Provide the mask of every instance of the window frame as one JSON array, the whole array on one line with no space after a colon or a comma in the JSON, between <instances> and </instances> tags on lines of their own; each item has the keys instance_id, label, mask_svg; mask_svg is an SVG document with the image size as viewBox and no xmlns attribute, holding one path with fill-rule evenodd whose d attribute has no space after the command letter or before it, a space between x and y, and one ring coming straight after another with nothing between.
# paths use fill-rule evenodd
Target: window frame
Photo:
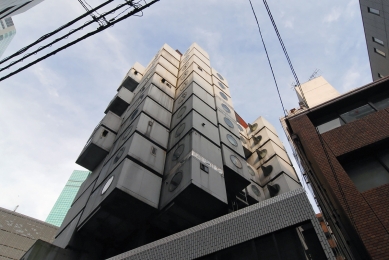
<instances>
[{"instance_id":1,"label":"window frame","mask_svg":"<svg viewBox=\"0 0 389 260\"><path fill-rule=\"evenodd\" d=\"M374 52L385 58L386 58L386 53L383 51L379 49L375 48L374 47Z\"/></svg>"},{"instance_id":2,"label":"window frame","mask_svg":"<svg viewBox=\"0 0 389 260\"><path fill-rule=\"evenodd\" d=\"M384 43L385 42L373 36L372 39L372 41L382 46L385 46Z\"/></svg>"},{"instance_id":3,"label":"window frame","mask_svg":"<svg viewBox=\"0 0 389 260\"><path fill-rule=\"evenodd\" d=\"M380 16L380 11L381 10L377 9L371 7L367 7L369 13Z\"/></svg>"}]
</instances>

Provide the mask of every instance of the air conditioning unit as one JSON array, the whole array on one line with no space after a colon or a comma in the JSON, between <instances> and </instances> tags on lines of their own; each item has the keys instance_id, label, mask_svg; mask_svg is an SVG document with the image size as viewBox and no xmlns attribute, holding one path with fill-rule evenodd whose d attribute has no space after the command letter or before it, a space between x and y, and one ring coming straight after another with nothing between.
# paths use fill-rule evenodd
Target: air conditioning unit
<instances>
[{"instance_id":1,"label":"air conditioning unit","mask_svg":"<svg viewBox=\"0 0 389 260\"><path fill-rule=\"evenodd\" d=\"M267 184L264 188L265 196L268 198L274 197L281 194L294 190L301 188L301 183L297 182L285 174L282 174L276 178L272 181Z\"/></svg>"},{"instance_id":2,"label":"air conditioning unit","mask_svg":"<svg viewBox=\"0 0 389 260\"><path fill-rule=\"evenodd\" d=\"M258 169L259 167L265 163L274 156L277 155L287 162L291 164L288 156L287 153L276 144L272 141L270 140L264 144L260 147L248 158L247 162L254 166L254 167Z\"/></svg>"},{"instance_id":3,"label":"air conditioning unit","mask_svg":"<svg viewBox=\"0 0 389 260\"><path fill-rule=\"evenodd\" d=\"M138 85L142 78L145 72L145 68L140 64L137 62L136 62L126 75L119 87L118 90L119 91L122 87L126 88L130 91L133 92Z\"/></svg>"},{"instance_id":4,"label":"air conditioning unit","mask_svg":"<svg viewBox=\"0 0 389 260\"><path fill-rule=\"evenodd\" d=\"M240 136L236 120L229 116L230 114L226 112L226 111L219 108L217 108L217 115L218 123L223 126L234 135L237 137L239 137Z\"/></svg>"},{"instance_id":5,"label":"air conditioning unit","mask_svg":"<svg viewBox=\"0 0 389 260\"><path fill-rule=\"evenodd\" d=\"M249 140L245 137L241 135L240 136L240 140L242 144L245 157L245 158L249 158L252 154L252 150L250 149L250 145Z\"/></svg>"},{"instance_id":6,"label":"air conditioning unit","mask_svg":"<svg viewBox=\"0 0 389 260\"><path fill-rule=\"evenodd\" d=\"M188 134L175 145L166 156L166 161L165 166L164 175L170 174L172 169L183 160L188 157L194 156L205 164L216 169L215 166L221 171L223 167L220 148L211 142L195 130L191 130Z\"/></svg>"},{"instance_id":7,"label":"air conditioning unit","mask_svg":"<svg viewBox=\"0 0 389 260\"><path fill-rule=\"evenodd\" d=\"M136 117L142 111L155 120L167 128L171 127L170 126L171 120L171 112L166 109L162 106L153 100L149 97L146 96L143 100L143 97L137 100L134 100L134 105L130 110L126 112L126 118L124 118L124 122L121 127L125 124L129 125Z\"/></svg>"},{"instance_id":8,"label":"air conditioning unit","mask_svg":"<svg viewBox=\"0 0 389 260\"><path fill-rule=\"evenodd\" d=\"M254 121L254 123L248 125L250 126L247 129L247 133L249 136L250 139L252 135L255 134L264 127L265 127L275 134L277 137L278 135L274 126L269 123L266 119L261 116Z\"/></svg>"},{"instance_id":9,"label":"air conditioning unit","mask_svg":"<svg viewBox=\"0 0 389 260\"><path fill-rule=\"evenodd\" d=\"M178 87L176 93L176 99L192 82L196 82L200 87L207 91L210 95L214 96L214 92L211 84L209 83L203 78L195 71L189 74L189 75L181 84L177 84Z\"/></svg>"},{"instance_id":10,"label":"air conditioning unit","mask_svg":"<svg viewBox=\"0 0 389 260\"><path fill-rule=\"evenodd\" d=\"M259 178L259 183L263 186L278 176L278 175L283 173L286 174L297 182L299 182L299 178L297 176L293 167L278 156L274 156L274 157L264 164L262 165L258 168Z\"/></svg>"},{"instance_id":11,"label":"air conditioning unit","mask_svg":"<svg viewBox=\"0 0 389 260\"><path fill-rule=\"evenodd\" d=\"M212 75L213 75L225 85L228 87L229 86L227 80L219 73L213 68L212 69Z\"/></svg>"},{"instance_id":12,"label":"air conditioning unit","mask_svg":"<svg viewBox=\"0 0 389 260\"><path fill-rule=\"evenodd\" d=\"M242 125L237 122L238 128L239 131L241 135L245 137L246 139L250 139L248 137L246 128L242 126Z\"/></svg>"},{"instance_id":13,"label":"air conditioning unit","mask_svg":"<svg viewBox=\"0 0 389 260\"><path fill-rule=\"evenodd\" d=\"M227 200L226 189L223 174L193 156L181 161L179 166L171 174L164 176L161 193L161 197L159 207L163 212L160 217L158 225L162 228L177 231L183 230L220 216L226 214L227 210Z\"/></svg>"},{"instance_id":14,"label":"air conditioning unit","mask_svg":"<svg viewBox=\"0 0 389 260\"><path fill-rule=\"evenodd\" d=\"M169 142L168 149L169 150L174 147L176 143L180 140L192 129L194 129L204 136L216 145L218 146L220 145L220 141L218 129L215 125L202 116L193 109L184 119L177 124L175 128L171 130L169 138Z\"/></svg>"},{"instance_id":15,"label":"air conditioning unit","mask_svg":"<svg viewBox=\"0 0 389 260\"><path fill-rule=\"evenodd\" d=\"M237 154L243 158L245 158L245 156L242 145L240 139L233 134L224 127L221 125L219 125L219 130L221 143L227 146Z\"/></svg>"},{"instance_id":16,"label":"air conditioning unit","mask_svg":"<svg viewBox=\"0 0 389 260\"><path fill-rule=\"evenodd\" d=\"M169 130L153 119L144 113L139 111L139 114L134 115L136 120L131 120L131 118L123 125L118 133L117 137L115 141L118 141L118 148L123 144L122 142L126 140L136 131L140 133L147 138L164 148L167 149L167 146L169 134Z\"/></svg>"},{"instance_id":17,"label":"air conditioning unit","mask_svg":"<svg viewBox=\"0 0 389 260\"><path fill-rule=\"evenodd\" d=\"M193 109L208 120L217 127L217 119L215 111L195 95L193 95L188 98L180 108L173 114L171 122L171 128L174 128L179 122L183 120L188 113Z\"/></svg>"},{"instance_id":18,"label":"air conditioning unit","mask_svg":"<svg viewBox=\"0 0 389 260\"><path fill-rule=\"evenodd\" d=\"M252 181L251 181L249 185L245 188L244 192L246 193L247 199L249 204L252 205L261 201L263 201L266 199L265 194L263 188L256 183Z\"/></svg>"},{"instance_id":19,"label":"air conditioning unit","mask_svg":"<svg viewBox=\"0 0 389 260\"><path fill-rule=\"evenodd\" d=\"M179 86L189 77L192 72L195 72L201 76L205 81L211 85L212 85L212 81L211 77L201 66L194 62L181 74L177 81L177 85Z\"/></svg>"},{"instance_id":20,"label":"air conditioning unit","mask_svg":"<svg viewBox=\"0 0 389 260\"><path fill-rule=\"evenodd\" d=\"M213 109L215 109L215 101L214 97L209 94L209 93L199 86L196 82L193 82L188 85L190 86L183 91L182 91L175 101L174 104L173 109L173 113L175 113L184 103L191 95L195 95L198 97L209 106Z\"/></svg>"},{"instance_id":21,"label":"air conditioning unit","mask_svg":"<svg viewBox=\"0 0 389 260\"><path fill-rule=\"evenodd\" d=\"M99 124L107 128L112 131L112 132L117 133L119 129L122 122L122 118L118 116L110 111L108 111Z\"/></svg>"},{"instance_id":22,"label":"air conditioning unit","mask_svg":"<svg viewBox=\"0 0 389 260\"><path fill-rule=\"evenodd\" d=\"M223 144L221 144L223 164L223 168L226 185L226 190L233 192L239 192L243 190L250 183L248 175L249 175L246 161L236 153Z\"/></svg>"},{"instance_id":23,"label":"air conditioning unit","mask_svg":"<svg viewBox=\"0 0 389 260\"><path fill-rule=\"evenodd\" d=\"M264 127L262 129L251 135L250 142L250 146L252 150L255 150L261 146L269 140L271 140L281 148L284 150L285 150L285 148L282 143L278 136L277 136L271 131L268 128Z\"/></svg>"},{"instance_id":24,"label":"air conditioning unit","mask_svg":"<svg viewBox=\"0 0 389 260\"><path fill-rule=\"evenodd\" d=\"M111 101L105 111L106 114L109 110L110 111L120 116L124 113L131 102L134 96L134 93L125 88L121 88Z\"/></svg>"},{"instance_id":25,"label":"air conditioning unit","mask_svg":"<svg viewBox=\"0 0 389 260\"><path fill-rule=\"evenodd\" d=\"M233 108L233 106L232 99L225 94L224 92L217 88L214 88L215 98L215 99L219 99L223 101L222 102L227 104L231 107Z\"/></svg>"},{"instance_id":26,"label":"air conditioning unit","mask_svg":"<svg viewBox=\"0 0 389 260\"><path fill-rule=\"evenodd\" d=\"M103 126L98 126L94 131L76 161L76 163L80 165L89 170L93 171L103 160L109 152L114 142L116 134L111 131Z\"/></svg>"},{"instance_id":27,"label":"air conditioning unit","mask_svg":"<svg viewBox=\"0 0 389 260\"><path fill-rule=\"evenodd\" d=\"M231 96L229 88L224 85L224 84L219 81L213 81L214 92L217 93L221 91L226 95L227 95L227 97L231 98Z\"/></svg>"},{"instance_id":28,"label":"air conditioning unit","mask_svg":"<svg viewBox=\"0 0 389 260\"><path fill-rule=\"evenodd\" d=\"M78 231L88 237L93 236L94 239L107 242L114 243L122 242L127 236L131 236L133 231L140 228L148 223L151 218L158 214L157 210L160 194L162 179L156 175L132 161L128 159L124 159L99 187L93 192L89 199L78 225Z\"/></svg>"},{"instance_id":29,"label":"air conditioning unit","mask_svg":"<svg viewBox=\"0 0 389 260\"><path fill-rule=\"evenodd\" d=\"M182 63L179 70L178 77L180 77L186 69L187 70L193 63L194 62L199 65L202 69L210 75L211 75L211 69L209 65L203 61L197 56L196 55L192 55L185 64Z\"/></svg>"},{"instance_id":30,"label":"air conditioning unit","mask_svg":"<svg viewBox=\"0 0 389 260\"><path fill-rule=\"evenodd\" d=\"M138 162L158 174L162 176L165 162L166 151L142 136L138 133L134 133L117 151L112 157L112 161L110 166L110 170L114 169L125 158L130 158Z\"/></svg>"}]
</instances>

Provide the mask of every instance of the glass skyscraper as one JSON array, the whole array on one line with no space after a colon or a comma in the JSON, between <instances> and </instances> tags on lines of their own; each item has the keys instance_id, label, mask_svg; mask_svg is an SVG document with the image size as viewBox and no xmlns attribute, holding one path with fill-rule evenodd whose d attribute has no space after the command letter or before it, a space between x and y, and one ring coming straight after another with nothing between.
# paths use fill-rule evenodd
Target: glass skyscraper
<instances>
[{"instance_id":1,"label":"glass skyscraper","mask_svg":"<svg viewBox=\"0 0 389 260\"><path fill-rule=\"evenodd\" d=\"M52 209L45 222L52 224L56 226L61 226L62 223L81 185L88 176L89 176L90 172L88 171L74 170L57 200Z\"/></svg>"}]
</instances>

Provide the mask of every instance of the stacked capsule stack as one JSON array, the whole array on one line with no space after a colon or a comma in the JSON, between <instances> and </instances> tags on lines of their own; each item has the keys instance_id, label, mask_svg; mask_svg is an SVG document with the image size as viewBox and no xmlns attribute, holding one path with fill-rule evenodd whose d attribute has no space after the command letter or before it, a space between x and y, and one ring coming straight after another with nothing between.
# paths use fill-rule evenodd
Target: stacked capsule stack
<instances>
[{"instance_id":1,"label":"stacked capsule stack","mask_svg":"<svg viewBox=\"0 0 389 260\"><path fill-rule=\"evenodd\" d=\"M165 44L145 68L137 63L129 70L105 111L105 116L96 127L76 162L93 172L82 185L53 243L63 248L72 248L96 258L108 257L188 228L298 187L298 179L282 144L272 126L261 117L246 129L237 122L228 81L211 66L208 53L194 42L183 55Z\"/></svg>"},{"instance_id":2,"label":"stacked capsule stack","mask_svg":"<svg viewBox=\"0 0 389 260\"><path fill-rule=\"evenodd\" d=\"M260 117L252 124L248 124L247 129L239 125L242 142L250 173L252 176L251 184L245 189L250 201L255 202L264 200L295 189L301 188L301 185L290 160L282 143L279 138L275 129L265 118Z\"/></svg>"}]
</instances>

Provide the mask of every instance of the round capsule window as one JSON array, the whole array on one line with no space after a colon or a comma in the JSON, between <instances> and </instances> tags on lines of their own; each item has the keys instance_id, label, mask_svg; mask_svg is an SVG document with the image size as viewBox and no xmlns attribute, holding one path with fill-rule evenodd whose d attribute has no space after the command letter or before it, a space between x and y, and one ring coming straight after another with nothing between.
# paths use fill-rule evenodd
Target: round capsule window
<instances>
[{"instance_id":1,"label":"round capsule window","mask_svg":"<svg viewBox=\"0 0 389 260\"><path fill-rule=\"evenodd\" d=\"M218 78L222 80L224 80L223 76L221 74L217 73L216 73Z\"/></svg>"},{"instance_id":2,"label":"round capsule window","mask_svg":"<svg viewBox=\"0 0 389 260\"><path fill-rule=\"evenodd\" d=\"M233 146L237 147L238 145L238 144L234 137L231 136L233 135L227 134L226 136L228 140Z\"/></svg>"},{"instance_id":3,"label":"round capsule window","mask_svg":"<svg viewBox=\"0 0 389 260\"><path fill-rule=\"evenodd\" d=\"M187 92L184 92L181 96L179 100L178 99L178 104L181 104L185 99L187 95Z\"/></svg>"},{"instance_id":4,"label":"round capsule window","mask_svg":"<svg viewBox=\"0 0 389 260\"><path fill-rule=\"evenodd\" d=\"M249 166L248 167L248 171L250 175L255 176L255 173L253 169Z\"/></svg>"},{"instance_id":5,"label":"round capsule window","mask_svg":"<svg viewBox=\"0 0 389 260\"><path fill-rule=\"evenodd\" d=\"M258 197L260 196L260 192L258 188L254 185L251 185L250 187L253 193Z\"/></svg>"},{"instance_id":6,"label":"round capsule window","mask_svg":"<svg viewBox=\"0 0 389 260\"><path fill-rule=\"evenodd\" d=\"M228 106L223 103L222 105L221 105L224 110L228 113L232 113L231 112Z\"/></svg>"},{"instance_id":7,"label":"round capsule window","mask_svg":"<svg viewBox=\"0 0 389 260\"><path fill-rule=\"evenodd\" d=\"M183 173L184 172L180 171L178 172L173 176L172 180L171 180L168 188L169 192L172 192L178 187L182 180L183 176Z\"/></svg>"},{"instance_id":8,"label":"round capsule window","mask_svg":"<svg viewBox=\"0 0 389 260\"><path fill-rule=\"evenodd\" d=\"M186 106L183 106L178 112L177 114L177 118L181 118L185 112L186 110Z\"/></svg>"},{"instance_id":9,"label":"round capsule window","mask_svg":"<svg viewBox=\"0 0 389 260\"><path fill-rule=\"evenodd\" d=\"M220 82L218 82L219 87L222 89L226 89L226 87Z\"/></svg>"},{"instance_id":10,"label":"round capsule window","mask_svg":"<svg viewBox=\"0 0 389 260\"><path fill-rule=\"evenodd\" d=\"M241 125L238 124L238 127L240 131L243 131L244 130Z\"/></svg>"},{"instance_id":11,"label":"round capsule window","mask_svg":"<svg viewBox=\"0 0 389 260\"><path fill-rule=\"evenodd\" d=\"M185 128L185 123L181 124L177 129L175 135L175 137L179 137L181 135Z\"/></svg>"},{"instance_id":12,"label":"round capsule window","mask_svg":"<svg viewBox=\"0 0 389 260\"><path fill-rule=\"evenodd\" d=\"M231 161L237 168L241 169L242 168L242 164L240 160L234 155L231 155L230 158Z\"/></svg>"},{"instance_id":13,"label":"round capsule window","mask_svg":"<svg viewBox=\"0 0 389 260\"><path fill-rule=\"evenodd\" d=\"M115 163L113 164L117 163L123 154L125 149L125 147L122 147L118 152L113 162Z\"/></svg>"},{"instance_id":14,"label":"round capsule window","mask_svg":"<svg viewBox=\"0 0 389 260\"><path fill-rule=\"evenodd\" d=\"M184 146L185 148L184 144L182 144L178 146L174 152L173 155L172 161L175 161L179 159L182 154L184 150Z\"/></svg>"},{"instance_id":15,"label":"round capsule window","mask_svg":"<svg viewBox=\"0 0 389 260\"><path fill-rule=\"evenodd\" d=\"M241 136L240 139L243 144L247 144L247 142L244 137Z\"/></svg>"},{"instance_id":16,"label":"round capsule window","mask_svg":"<svg viewBox=\"0 0 389 260\"><path fill-rule=\"evenodd\" d=\"M231 120L226 117L224 117L224 120L227 125L231 128L234 128L234 125Z\"/></svg>"},{"instance_id":17,"label":"round capsule window","mask_svg":"<svg viewBox=\"0 0 389 260\"><path fill-rule=\"evenodd\" d=\"M104 186L103 187L102 192L101 190L101 195L102 195L108 190L114 179L114 176L111 176L106 182Z\"/></svg>"},{"instance_id":18,"label":"round capsule window","mask_svg":"<svg viewBox=\"0 0 389 260\"><path fill-rule=\"evenodd\" d=\"M132 126L131 126L128 128L127 129L123 135L122 138L122 140L125 140L128 136L132 130Z\"/></svg>"},{"instance_id":19,"label":"round capsule window","mask_svg":"<svg viewBox=\"0 0 389 260\"><path fill-rule=\"evenodd\" d=\"M227 101L228 101L228 97L222 92L220 91L219 93L222 98Z\"/></svg>"},{"instance_id":20,"label":"round capsule window","mask_svg":"<svg viewBox=\"0 0 389 260\"><path fill-rule=\"evenodd\" d=\"M138 112L138 109L137 109L133 112L132 113L130 117L130 120L133 120L136 116Z\"/></svg>"}]
</instances>

